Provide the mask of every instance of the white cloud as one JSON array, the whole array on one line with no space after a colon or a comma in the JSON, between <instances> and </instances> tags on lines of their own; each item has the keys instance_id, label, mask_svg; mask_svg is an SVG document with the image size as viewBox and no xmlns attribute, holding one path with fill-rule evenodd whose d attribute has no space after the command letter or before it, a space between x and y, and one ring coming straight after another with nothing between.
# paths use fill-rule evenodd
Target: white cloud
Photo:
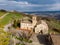
<instances>
[{"instance_id":1,"label":"white cloud","mask_svg":"<svg viewBox=\"0 0 60 45\"><path fill-rule=\"evenodd\" d=\"M8 4L0 4L0 5L4 5L4 6Z\"/></svg>"},{"instance_id":2,"label":"white cloud","mask_svg":"<svg viewBox=\"0 0 60 45\"><path fill-rule=\"evenodd\" d=\"M49 7L50 5L49 10L60 10L60 0L53 0L56 2L53 4L49 5Z\"/></svg>"},{"instance_id":3,"label":"white cloud","mask_svg":"<svg viewBox=\"0 0 60 45\"><path fill-rule=\"evenodd\" d=\"M41 8L39 7L43 7L45 10L60 10L60 4L58 0L57 3L56 0L54 0L56 3L52 4L32 4L26 1L19 1L19 2L12 0L8 1L10 0L0 0L0 10L1 8L6 9L14 9L12 10L17 9L21 10L19 9L24 10L31 10L29 9L33 10L31 9L36 7L39 8L40 8L39 11ZM39 9L37 9L35 9L37 10ZM45 8L46 8L47 9L45 9ZM42 10L43 10L44 9L42 9Z\"/></svg>"},{"instance_id":4,"label":"white cloud","mask_svg":"<svg viewBox=\"0 0 60 45\"><path fill-rule=\"evenodd\" d=\"M30 4L27 2L16 2L19 4L26 5Z\"/></svg>"},{"instance_id":5,"label":"white cloud","mask_svg":"<svg viewBox=\"0 0 60 45\"><path fill-rule=\"evenodd\" d=\"M4 2L9 0L0 0L0 2Z\"/></svg>"},{"instance_id":6,"label":"white cloud","mask_svg":"<svg viewBox=\"0 0 60 45\"><path fill-rule=\"evenodd\" d=\"M20 5L18 4L23 5L27 5L30 4L26 1L21 1L19 2L11 0L10 1L8 0L0 0L0 5L1 3L8 4L15 4Z\"/></svg>"},{"instance_id":7,"label":"white cloud","mask_svg":"<svg viewBox=\"0 0 60 45\"><path fill-rule=\"evenodd\" d=\"M15 2L17 1L8 1L11 2L13 4L24 5L28 5L29 3L25 1Z\"/></svg>"},{"instance_id":8,"label":"white cloud","mask_svg":"<svg viewBox=\"0 0 60 45\"><path fill-rule=\"evenodd\" d=\"M48 9L53 10L60 10L60 3L58 3L51 5L52 6Z\"/></svg>"}]
</instances>

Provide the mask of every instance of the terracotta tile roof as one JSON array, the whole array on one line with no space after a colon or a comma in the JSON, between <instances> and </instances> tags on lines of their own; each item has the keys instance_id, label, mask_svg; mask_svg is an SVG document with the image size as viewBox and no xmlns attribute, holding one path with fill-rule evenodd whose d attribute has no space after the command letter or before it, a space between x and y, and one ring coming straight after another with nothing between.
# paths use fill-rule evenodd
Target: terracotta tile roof
<instances>
[{"instance_id":1,"label":"terracotta tile roof","mask_svg":"<svg viewBox=\"0 0 60 45\"><path fill-rule=\"evenodd\" d=\"M33 30L25 29L17 28L17 30L29 31L29 32Z\"/></svg>"}]
</instances>

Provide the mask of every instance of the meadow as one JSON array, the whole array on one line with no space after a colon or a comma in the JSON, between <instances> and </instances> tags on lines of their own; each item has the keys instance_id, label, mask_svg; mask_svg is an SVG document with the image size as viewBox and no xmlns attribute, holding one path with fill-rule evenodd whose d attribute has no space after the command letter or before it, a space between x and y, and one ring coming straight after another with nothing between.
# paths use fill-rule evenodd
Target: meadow
<instances>
[{"instance_id":1,"label":"meadow","mask_svg":"<svg viewBox=\"0 0 60 45\"><path fill-rule=\"evenodd\" d=\"M4 26L9 23L14 19L12 18L17 19L23 18L21 17L23 16L19 13L15 13L9 12L8 16L7 14L3 19L0 19L0 27L4 27Z\"/></svg>"},{"instance_id":2,"label":"meadow","mask_svg":"<svg viewBox=\"0 0 60 45\"><path fill-rule=\"evenodd\" d=\"M7 12L1 12L0 10L0 17L2 16Z\"/></svg>"}]
</instances>

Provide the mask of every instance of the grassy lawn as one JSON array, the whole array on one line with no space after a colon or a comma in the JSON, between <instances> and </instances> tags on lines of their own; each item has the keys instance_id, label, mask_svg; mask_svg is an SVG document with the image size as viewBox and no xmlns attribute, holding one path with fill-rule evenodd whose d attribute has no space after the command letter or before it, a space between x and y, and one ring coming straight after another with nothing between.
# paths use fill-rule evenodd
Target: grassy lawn
<instances>
[{"instance_id":1,"label":"grassy lawn","mask_svg":"<svg viewBox=\"0 0 60 45\"><path fill-rule=\"evenodd\" d=\"M1 26L0 27L2 27L12 21L10 20L13 20L12 17L16 17L14 18L18 19L22 18L22 15L18 13L11 13L7 15L2 19L0 20L0 24Z\"/></svg>"},{"instance_id":2,"label":"grassy lawn","mask_svg":"<svg viewBox=\"0 0 60 45\"><path fill-rule=\"evenodd\" d=\"M56 28L60 29L60 24L59 23L55 21L51 21L50 24L52 26Z\"/></svg>"},{"instance_id":3,"label":"grassy lawn","mask_svg":"<svg viewBox=\"0 0 60 45\"><path fill-rule=\"evenodd\" d=\"M4 15L6 12L0 12L0 17Z\"/></svg>"}]
</instances>

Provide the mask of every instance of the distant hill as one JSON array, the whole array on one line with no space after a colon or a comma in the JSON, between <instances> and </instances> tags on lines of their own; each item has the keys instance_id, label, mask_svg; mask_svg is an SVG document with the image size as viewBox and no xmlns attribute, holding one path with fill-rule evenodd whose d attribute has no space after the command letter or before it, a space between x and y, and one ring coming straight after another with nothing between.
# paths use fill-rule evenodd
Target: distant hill
<instances>
[{"instance_id":1,"label":"distant hill","mask_svg":"<svg viewBox=\"0 0 60 45\"><path fill-rule=\"evenodd\" d=\"M31 11L33 12L22 12L25 13L60 13L60 11L33 11L35 12Z\"/></svg>"},{"instance_id":2,"label":"distant hill","mask_svg":"<svg viewBox=\"0 0 60 45\"><path fill-rule=\"evenodd\" d=\"M8 12L6 10L2 9L1 8L0 12Z\"/></svg>"},{"instance_id":3,"label":"distant hill","mask_svg":"<svg viewBox=\"0 0 60 45\"><path fill-rule=\"evenodd\" d=\"M48 16L53 17L57 19L60 20L60 11L36 11L34 12L24 12L22 13L33 14L43 16L47 16L50 17Z\"/></svg>"},{"instance_id":4,"label":"distant hill","mask_svg":"<svg viewBox=\"0 0 60 45\"><path fill-rule=\"evenodd\" d=\"M12 11L18 13L25 15L26 14L31 15L29 14L39 15L44 17L48 17L46 16L51 17L58 19L59 21L60 19L60 11L37 11L25 12L20 12L14 10ZM0 12L9 12L3 9L1 9ZM25 13L25 14L24 14L24 13Z\"/></svg>"}]
</instances>

